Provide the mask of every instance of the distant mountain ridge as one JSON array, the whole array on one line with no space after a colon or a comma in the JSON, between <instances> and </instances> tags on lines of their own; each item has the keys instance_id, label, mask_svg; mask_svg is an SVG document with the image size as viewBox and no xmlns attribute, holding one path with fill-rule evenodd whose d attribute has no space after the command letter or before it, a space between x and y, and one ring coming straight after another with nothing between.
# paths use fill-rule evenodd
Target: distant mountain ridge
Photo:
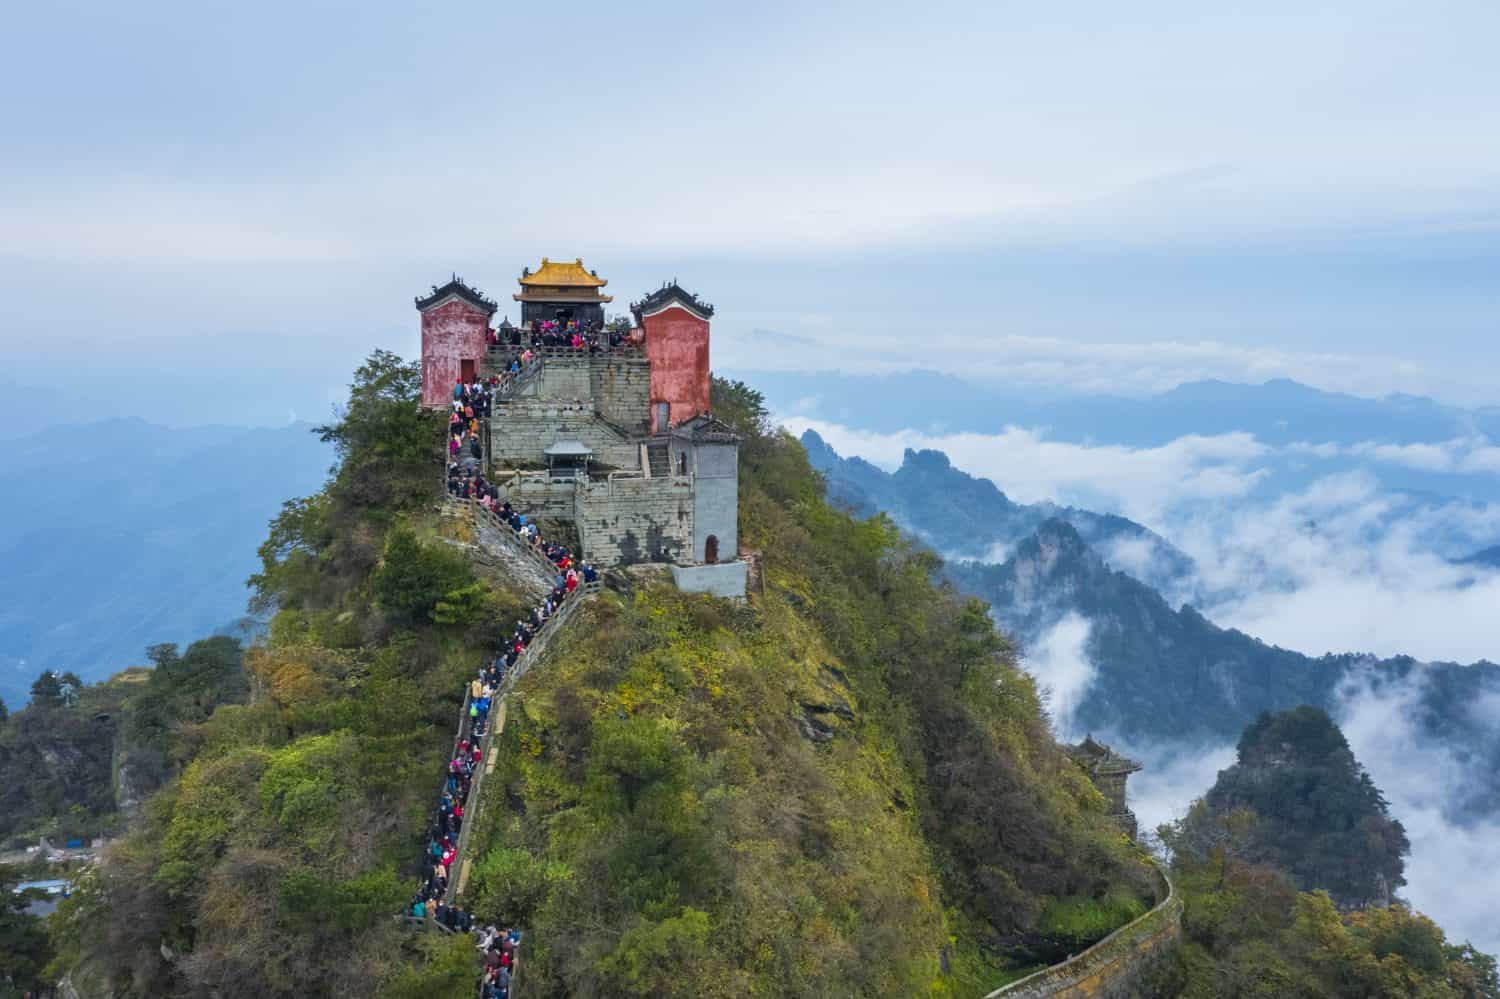
<instances>
[{"instance_id":1,"label":"distant mountain ridge","mask_svg":"<svg viewBox=\"0 0 1500 999\"><path fill-rule=\"evenodd\" d=\"M964 558L991 559L997 548L1007 551L1047 520L1055 517L1072 525L1091 545L1127 558L1132 569L1155 584L1164 586L1190 576L1194 568L1191 558L1151 530L1127 518L1048 503L1020 504L1013 501L991 481L956 469L942 451L908 449L898 470L891 474L858 457L843 458L815 432L809 429L800 438L811 462L829 483L830 495L865 516L881 510L943 554Z\"/></svg>"},{"instance_id":2,"label":"distant mountain ridge","mask_svg":"<svg viewBox=\"0 0 1500 999\"><path fill-rule=\"evenodd\" d=\"M1027 649L1071 613L1089 621L1085 654L1096 673L1072 714L1074 728L1108 733L1133 744L1231 740L1260 713L1309 704L1331 709L1346 684L1365 681L1378 688L1421 676L1421 729L1473 767L1476 777L1458 818L1500 813L1500 737L1465 708L1483 697L1500 697L1500 665L1423 664L1407 656L1384 659L1354 653L1313 657L1267 644L1238 630L1219 628L1190 605L1175 610L1152 585L1110 563L1098 549L1127 542L1160 543L1168 559L1175 548L1137 523L1086 511L1014 504L993 484L954 469L940 452L908 452L900 470L890 474L857 458L841 458L817 434L803 435L814 465L824 472L830 495L867 515L881 509L950 558L945 571L960 589L989 601L995 620ZM1001 564L951 558L953 552L984 552L962 540L1001 534L1026 528Z\"/></svg>"},{"instance_id":3,"label":"distant mountain ridge","mask_svg":"<svg viewBox=\"0 0 1500 999\"><path fill-rule=\"evenodd\" d=\"M1009 425L1044 429L1049 438L1080 443L1103 442L1142 447L1159 446L1187 434L1250 433L1269 445L1299 442L1353 444L1370 441L1399 444L1436 443L1479 435L1500 441L1500 405L1466 409L1424 397L1398 394L1378 399L1326 391L1287 379L1274 379L1258 385L1212 380L1192 381L1151 397L1073 396L1057 399L1034 399L1004 393L995 387L932 371L915 370L883 375L853 375L836 372L799 373L755 372L754 378L774 412L809 417L886 434L909 428L931 433L977 432L994 433ZM901 406L889 405L892 398L901 398Z\"/></svg>"},{"instance_id":4,"label":"distant mountain ridge","mask_svg":"<svg viewBox=\"0 0 1500 999\"><path fill-rule=\"evenodd\" d=\"M24 703L31 681L44 669L72 670L93 681L143 660L146 645L166 641L185 643L229 626L246 613L245 577L257 566L256 549L285 497L310 493L324 481L332 455L304 423L269 429L217 426L170 428L135 419L113 419L0 442L0 562L8 568L0 577L0 695L12 708Z\"/></svg>"}]
</instances>

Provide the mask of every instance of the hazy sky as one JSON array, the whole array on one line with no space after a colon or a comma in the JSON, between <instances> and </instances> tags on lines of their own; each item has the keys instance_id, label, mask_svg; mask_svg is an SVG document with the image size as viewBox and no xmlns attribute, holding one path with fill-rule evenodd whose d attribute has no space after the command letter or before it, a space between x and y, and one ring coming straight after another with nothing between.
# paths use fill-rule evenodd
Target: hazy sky
<instances>
[{"instance_id":1,"label":"hazy sky","mask_svg":"<svg viewBox=\"0 0 1500 999\"><path fill-rule=\"evenodd\" d=\"M610 280L617 306L673 275L716 303L716 367L900 368L917 363L1027 388L1146 393L1192 377L1292 378L1366 394L1405 390L1471 403L1500 401L1492 378L1500 357L1500 101L1500 6L1492 2L1195 4L603 4L189 3L109 4L57 0L10 9L0 43L0 245L7 379L27 385L113 373L145 387L217 379L224 415L263 422L320 414L369 344L416 351L414 295L455 270L507 303L522 265L580 254Z\"/></svg>"}]
</instances>

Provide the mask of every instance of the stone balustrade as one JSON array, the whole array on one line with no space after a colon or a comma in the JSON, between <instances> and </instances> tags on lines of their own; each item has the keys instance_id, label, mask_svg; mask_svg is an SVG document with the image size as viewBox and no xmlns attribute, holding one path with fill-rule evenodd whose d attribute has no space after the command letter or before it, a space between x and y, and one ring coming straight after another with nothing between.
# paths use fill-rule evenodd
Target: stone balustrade
<instances>
[{"instance_id":1,"label":"stone balustrade","mask_svg":"<svg viewBox=\"0 0 1500 999\"><path fill-rule=\"evenodd\" d=\"M1127 999L1137 978L1180 940L1183 903L1168 877L1159 871L1159 901L1152 909L1079 954L989 993L983 999Z\"/></svg>"}]
</instances>

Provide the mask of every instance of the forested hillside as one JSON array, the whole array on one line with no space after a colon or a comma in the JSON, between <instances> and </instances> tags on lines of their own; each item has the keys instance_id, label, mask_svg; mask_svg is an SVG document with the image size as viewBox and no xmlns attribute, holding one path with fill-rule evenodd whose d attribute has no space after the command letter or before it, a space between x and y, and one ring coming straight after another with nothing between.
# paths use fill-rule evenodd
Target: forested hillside
<instances>
[{"instance_id":1,"label":"forested hillside","mask_svg":"<svg viewBox=\"0 0 1500 999\"><path fill-rule=\"evenodd\" d=\"M881 518L861 522L830 508L799 444L768 427L756 393L716 382L714 412L743 431L741 537L760 552L764 588L745 605L679 594L647 573L612 576L612 591L591 599L544 666L529 672L517 692L478 848L471 907L481 919L526 926L529 980L538 995L885 995L918 991L971 996L1093 940L1150 904L1146 862L1106 819L1104 801L1052 739L1034 687L979 605L932 581L937 563ZM325 490L288 503L272 526L253 585L260 605L275 612L267 639L244 654L245 699L227 689L212 713L179 711L159 763L170 782L55 920L53 975L67 972L84 995L189 996L230 988L265 995L469 995L477 968L468 942L404 931L395 918L413 889L432 786L442 772L463 683L518 617L520 599L476 560L463 524L436 516L439 426L417 407L417 369L379 353L357 372L346 413L322 432L341 460Z\"/></svg>"},{"instance_id":2,"label":"forested hillside","mask_svg":"<svg viewBox=\"0 0 1500 999\"><path fill-rule=\"evenodd\" d=\"M1500 993L1495 959L1465 944L1450 943L1436 923L1392 899L1402 883L1406 838L1399 822L1390 817L1383 797L1353 755L1341 732L1322 710L1307 706L1275 714L1263 714L1242 733L1236 761L1184 818L1159 831L1172 852L1177 888L1185 896L1184 943L1138 988L1138 996L1213 999L1226 996L1289 999L1495 999Z\"/></svg>"},{"instance_id":3,"label":"forested hillside","mask_svg":"<svg viewBox=\"0 0 1500 999\"><path fill-rule=\"evenodd\" d=\"M188 732L206 720L218 705L244 700L247 690L238 641L221 636L195 642L183 653L170 643L153 646L146 651L153 668L131 668L99 684L85 685L73 674L42 673L32 685L28 707L0 719L0 845L33 845L46 836L55 844L121 831L129 815L197 750Z\"/></svg>"},{"instance_id":4,"label":"forested hillside","mask_svg":"<svg viewBox=\"0 0 1500 999\"><path fill-rule=\"evenodd\" d=\"M468 908L483 922L524 927L527 996L974 996L1081 949L1147 908L1154 887L1147 860L1107 819L1105 801L1055 742L1035 686L981 604L942 583L941 562L881 516L859 519L831 507L800 443L769 426L759 394L739 383L714 382L713 412L741 432L741 536L760 570L748 602L683 595L652 567L611 573L510 695L495 771L472 815ZM42 680L35 704L6 722L7 767L49 767L35 735L45 729L82 747L89 723L101 738L53 786L12 795L12 833L119 828L118 780L152 793L125 835L52 919L45 950L27 916L6 914L6 932L30 948L15 966L52 954L44 979L67 978L81 996L471 996L478 968L470 939L412 932L397 919L415 884L433 786L444 771L462 688L526 606L460 519L440 516L436 421L417 407L417 368L379 352L357 371L346 412L320 432L341 462L319 494L288 501L261 549L254 600L272 616L268 638L243 652L230 638L149 650L155 666L74 691ZM1399 886L1404 838L1337 734L1296 718L1247 732L1240 761L1187 824L1169 834L1188 906L1189 942L1141 991L1142 996L1328 995L1496 998L1494 963L1398 907L1340 915L1314 887L1369 901L1369 885L1336 878L1326 859L1383 829L1382 885ZM1334 841L1305 823L1343 801Z\"/></svg>"}]
</instances>

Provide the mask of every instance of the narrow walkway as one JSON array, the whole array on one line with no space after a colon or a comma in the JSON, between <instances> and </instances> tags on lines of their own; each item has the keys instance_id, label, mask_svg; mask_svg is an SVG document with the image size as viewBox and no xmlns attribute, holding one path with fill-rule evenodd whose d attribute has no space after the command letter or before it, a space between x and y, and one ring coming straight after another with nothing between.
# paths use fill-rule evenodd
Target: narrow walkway
<instances>
[{"instance_id":1,"label":"narrow walkway","mask_svg":"<svg viewBox=\"0 0 1500 999\"><path fill-rule=\"evenodd\" d=\"M1151 910L1112 933L1079 954L988 993L983 999L1086 999L1090 997L1128 994L1128 985L1180 939L1183 903L1169 877L1158 869L1160 899Z\"/></svg>"},{"instance_id":2,"label":"narrow walkway","mask_svg":"<svg viewBox=\"0 0 1500 999\"><path fill-rule=\"evenodd\" d=\"M526 620L518 621L511 640L467 685L453 745L423 857L423 875L417 893L402 920L417 929L435 927L446 933L477 933L485 962L480 993L510 999L521 931L476 927L472 915L459 907L473 867L470 837L483 810L482 793L484 779L495 770L499 750L492 737L505 727L507 698L517 679L527 672L588 595L601 589L592 566L576 564L567 548L543 540L534 524L505 505L502 513L492 509L498 492L477 473L466 475L456 464L449 467L448 509L472 520L480 548L510 570L533 592L546 593ZM452 478L455 474L463 479L460 497L453 494Z\"/></svg>"}]
</instances>

